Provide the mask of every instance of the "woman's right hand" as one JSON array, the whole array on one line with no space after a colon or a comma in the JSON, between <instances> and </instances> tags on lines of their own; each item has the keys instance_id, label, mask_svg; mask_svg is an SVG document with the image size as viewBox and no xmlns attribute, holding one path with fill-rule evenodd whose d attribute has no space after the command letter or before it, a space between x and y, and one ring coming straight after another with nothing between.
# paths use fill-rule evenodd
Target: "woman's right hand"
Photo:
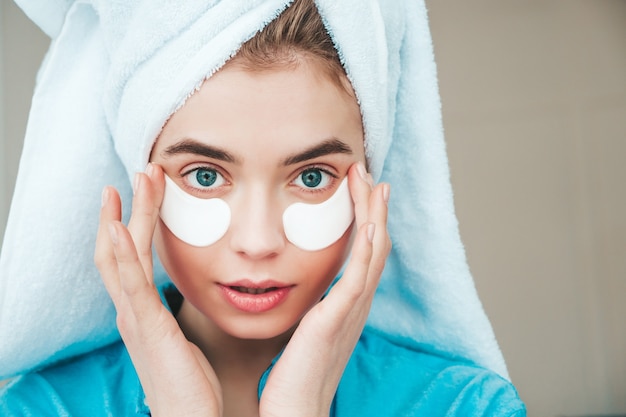
<instances>
[{"instance_id":1,"label":"woman's right hand","mask_svg":"<svg viewBox=\"0 0 626 417\"><path fill-rule=\"evenodd\" d=\"M153 416L170 416L174 415L195 416L222 416L223 401L219 382L212 368L199 348L187 340L174 317L163 305L153 281L152 239L164 193L164 173L159 165L150 164L145 173L136 173L131 217L127 228L121 222L121 202L118 192L112 187L106 187L103 192L99 227L94 260L116 308L118 328L137 372Z\"/></svg>"}]
</instances>

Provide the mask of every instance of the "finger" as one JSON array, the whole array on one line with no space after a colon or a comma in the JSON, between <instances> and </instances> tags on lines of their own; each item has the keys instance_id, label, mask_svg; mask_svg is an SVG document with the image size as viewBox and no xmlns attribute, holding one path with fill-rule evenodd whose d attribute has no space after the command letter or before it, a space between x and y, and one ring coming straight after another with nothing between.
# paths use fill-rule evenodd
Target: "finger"
<instances>
[{"instance_id":1,"label":"finger","mask_svg":"<svg viewBox=\"0 0 626 417\"><path fill-rule=\"evenodd\" d=\"M106 288L114 303L116 303L119 297L120 289L119 279L116 260L112 240L111 242L108 226L111 221L120 221L121 217L121 202L119 194L113 187L108 186L103 189L102 196L102 206L100 212L100 217L95 249L94 256L94 261L100 273Z\"/></svg>"},{"instance_id":2,"label":"finger","mask_svg":"<svg viewBox=\"0 0 626 417\"><path fill-rule=\"evenodd\" d=\"M138 322L142 324L144 317L156 317L161 307L161 302L159 297L149 279L146 275L142 264L137 253L133 239L130 233L120 221L111 221L108 227L115 254L121 289L129 304Z\"/></svg>"},{"instance_id":3,"label":"finger","mask_svg":"<svg viewBox=\"0 0 626 417\"><path fill-rule=\"evenodd\" d=\"M341 279L336 285L343 284L341 291L345 291L351 305L357 304L359 297L368 302L372 300L381 277L390 248L390 242L387 230L387 203L389 196L389 184L384 183L377 185L369 195L367 211L368 219L364 226L370 227L370 236L371 240L365 249L370 252L364 252L364 240L359 241L358 235L353 247L350 261Z\"/></svg>"},{"instance_id":4,"label":"finger","mask_svg":"<svg viewBox=\"0 0 626 417\"><path fill-rule=\"evenodd\" d=\"M155 198L154 202L156 209L156 214L158 217L158 211L162 203L164 192L165 181L164 180L164 173L163 168L159 165L151 162L147 170L149 176L152 181L153 186L155 191Z\"/></svg>"},{"instance_id":5,"label":"finger","mask_svg":"<svg viewBox=\"0 0 626 417\"><path fill-rule=\"evenodd\" d=\"M376 234L372 242L373 251L369 266L367 278L368 286L371 287L370 293L372 297L380 279L391 247L391 243L387 229L388 209L388 204L390 193L390 184L382 183L375 188L370 197L368 212L368 221L376 225Z\"/></svg>"},{"instance_id":6,"label":"finger","mask_svg":"<svg viewBox=\"0 0 626 417\"><path fill-rule=\"evenodd\" d=\"M350 260L341 280L335 286L329 295L336 289L335 293L341 293L345 291L345 295L350 301L343 301L342 303L355 301L354 298L361 295L365 287L367 281L369 265L371 260L372 252L372 242L367 238L373 236L376 227L375 223L369 222L369 215L370 203L372 192L372 177L366 172L363 164L361 162L352 165L349 172L349 180L350 192L354 203L355 219L355 223L357 230L357 235L353 244Z\"/></svg>"},{"instance_id":7,"label":"finger","mask_svg":"<svg viewBox=\"0 0 626 417\"><path fill-rule=\"evenodd\" d=\"M335 305L344 306L349 309L356 303L363 293L365 287L373 252L373 240L376 234L376 225L373 223L366 223L359 228L353 245L350 260L342 277L333 288L330 292L327 298L334 297L340 297L345 298Z\"/></svg>"},{"instance_id":8,"label":"finger","mask_svg":"<svg viewBox=\"0 0 626 417\"><path fill-rule=\"evenodd\" d=\"M369 201L372 190L371 179L366 172L363 164L359 162L352 166L349 172L349 180L350 192L354 203L355 221L358 230L364 223L368 221L368 217Z\"/></svg>"},{"instance_id":9,"label":"finger","mask_svg":"<svg viewBox=\"0 0 626 417\"><path fill-rule=\"evenodd\" d=\"M147 276L151 278L152 272L152 240L161 202L163 197L163 189L162 172L159 167L149 164L146 173L136 173L134 180L134 193L131 216L128 227L129 232L133 238L138 255L141 263Z\"/></svg>"}]
</instances>

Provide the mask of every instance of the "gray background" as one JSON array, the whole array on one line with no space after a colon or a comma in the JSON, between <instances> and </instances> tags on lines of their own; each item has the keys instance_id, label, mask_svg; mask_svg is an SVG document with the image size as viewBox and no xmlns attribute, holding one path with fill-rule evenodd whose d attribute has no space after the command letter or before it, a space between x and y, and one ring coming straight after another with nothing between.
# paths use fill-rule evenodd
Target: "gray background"
<instances>
[{"instance_id":1,"label":"gray background","mask_svg":"<svg viewBox=\"0 0 626 417\"><path fill-rule=\"evenodd\" d=\"M427 0L439 69L444 118L458 216L472 271L510 369L511 375L532 416L553 416L626 413L626 185L626 2L622 0L475 0L469 1ZM36 72L49 40L8 0L0 0L0 236L4 232Z\"/></svg>"}]
</instances>

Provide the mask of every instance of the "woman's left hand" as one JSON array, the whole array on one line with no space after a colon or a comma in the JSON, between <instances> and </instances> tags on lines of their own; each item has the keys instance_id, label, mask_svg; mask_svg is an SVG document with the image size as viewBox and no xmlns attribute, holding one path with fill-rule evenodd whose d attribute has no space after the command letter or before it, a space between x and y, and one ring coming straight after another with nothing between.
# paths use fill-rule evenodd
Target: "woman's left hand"
<instances>
[{"instance_id":1,"label":"woman's left hand","mask_svg":"<svg viewBox=\"0 0 626 417\"><path fill-rule=\"evenodd\" d=\"M333 398L346 365L363 330L371 305L391 244L387 231L387 203L389 195L389 184L383 184L373 187L371 179L361 164L355 164L349 171L349 182L351 194L355 205L355 223L357 231L349 263L342 277L323 300L310 310L303 318L284 351L272 370L261 397L260 417L296 416L328 416Z\"/></svg>"}]
</instances>

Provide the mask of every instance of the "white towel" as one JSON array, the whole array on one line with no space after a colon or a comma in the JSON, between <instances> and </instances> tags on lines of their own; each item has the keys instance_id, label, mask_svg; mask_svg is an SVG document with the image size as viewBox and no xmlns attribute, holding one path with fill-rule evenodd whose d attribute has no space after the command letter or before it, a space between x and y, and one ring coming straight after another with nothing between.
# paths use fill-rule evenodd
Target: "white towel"
<instances>
[{"instance_id":1,"label":"white towel","mask_svg":"<svg viewBox=\"0 0 626 417\"><path fill-rule=\"evenodd\" d=\"M106 183L119 188L127 207L130 201L130 178L145 167L150 147L167 119L205 79L219 69L242 44L287 7L289 0L215 0L193 1L122 0L116 1L20 0L22 8L54 40L41 69L33 101L18 178L0 261L0 378L21 373L103 345L118 338L112 306L92 262L101 190ZM355 90L362 110L366 137L366 152L374 178L392 183L389 224L393 247L367 325L410 347L476 363L509 378L489 321L480 304L466 261L455 215L444 141L435 65L425 5L417 0L315 0ZM156 281L167 282L167 277L159 266Z\"/></svg>"}]
</instances>

